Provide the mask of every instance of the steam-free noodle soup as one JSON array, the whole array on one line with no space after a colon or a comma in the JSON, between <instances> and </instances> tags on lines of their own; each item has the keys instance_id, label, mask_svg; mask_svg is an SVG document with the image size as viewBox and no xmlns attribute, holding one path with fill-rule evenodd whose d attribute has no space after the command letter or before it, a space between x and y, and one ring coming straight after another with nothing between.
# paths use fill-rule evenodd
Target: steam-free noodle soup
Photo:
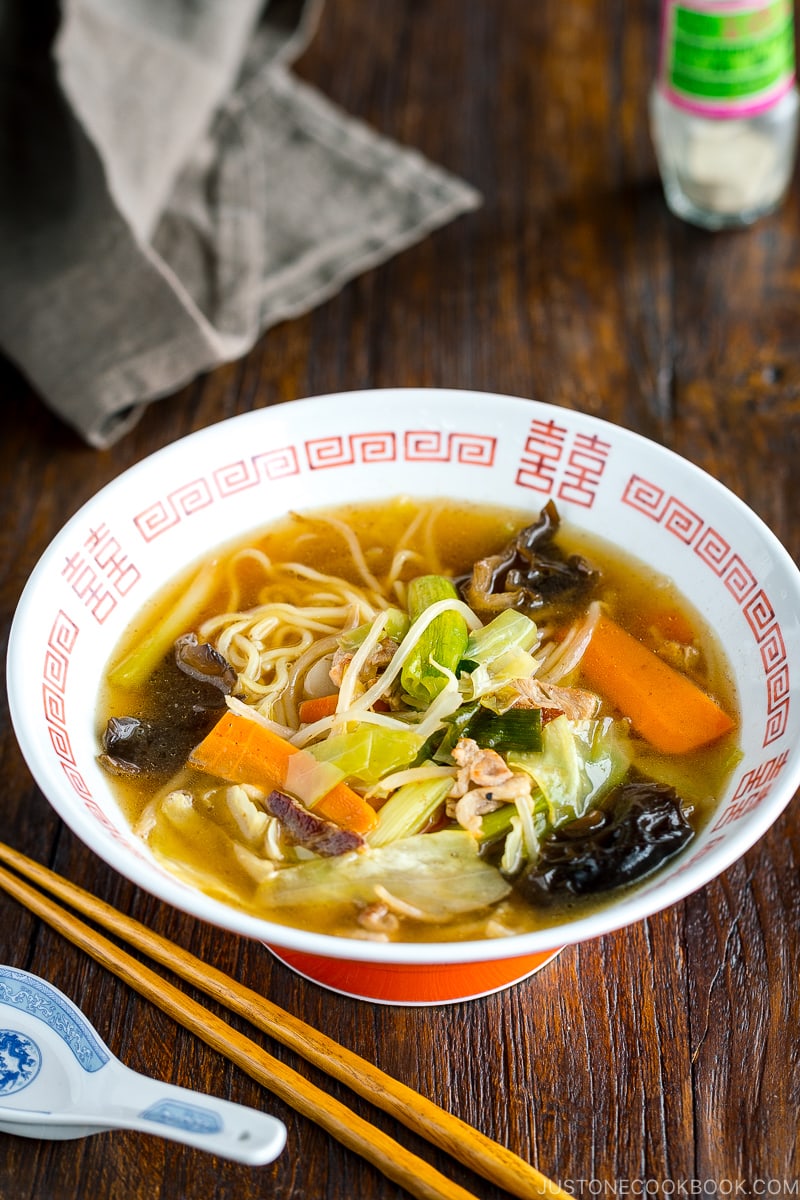
<instances>
[{"instance_id":1,"label":"steam-free noodle soup","mask_svg":"<svg viewBox=\"0 0 800 1200\"><path fill-rule=\"evenodd\" d=\"M112 658L98 707L99 754L132 825L164 866L212 896L279 923L350 937L408 941L500 937L529 930L606 903L683 851L712 811L737 758L737 707L719 644L675 586L612 547L562 527L552 504L539 513L400 497L389 501L292 516L196 565L139 614Z\"/></svg>"}]
</instances>

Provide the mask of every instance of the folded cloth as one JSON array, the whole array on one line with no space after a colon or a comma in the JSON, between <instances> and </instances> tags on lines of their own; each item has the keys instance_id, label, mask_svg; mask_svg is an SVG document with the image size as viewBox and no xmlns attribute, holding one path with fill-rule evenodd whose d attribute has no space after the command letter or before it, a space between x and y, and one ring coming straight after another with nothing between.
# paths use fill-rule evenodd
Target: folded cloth
<instances>
[{"instance_id":1,"label":"folded cloth","mask_svg":"<svg viewBox=\"0 0 800 1200\"><path fill-rule=\"evenodd\" d=\"M0 7L0 285L0 346L27 376L47 404L94 446L108 447L132 426L147 403L173 392L205 370L242 356L268 327L312 308L354 278L480 202L475 189L343 113L289 71L315 30L321 0L61 0L37 0L37 4Z\"/></svg>"}]
</instances>

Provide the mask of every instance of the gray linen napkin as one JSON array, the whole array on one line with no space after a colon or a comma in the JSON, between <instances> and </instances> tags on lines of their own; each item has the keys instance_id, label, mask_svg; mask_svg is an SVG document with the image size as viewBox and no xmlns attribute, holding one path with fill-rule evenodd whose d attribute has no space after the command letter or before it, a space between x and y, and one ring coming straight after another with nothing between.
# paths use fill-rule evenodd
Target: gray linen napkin
<instances>
[{"instance_id":1,"label":"gray linen napkin","mask_svg":"<svg viewBox=\"0 0 800 1200\"><path fill-rule=\"evenodd\" d=\"M379 263L480 202L475 189L347 116L291 73L290 65L313 35L321 0L67 0L38 0L30 7L0 0L0 345L22 370L48 405L95 447L107 447L132 426L147 402L169 394L205 370L242 356L266 328L318 305L357 274Z\"/></svg>"}]
</instances>

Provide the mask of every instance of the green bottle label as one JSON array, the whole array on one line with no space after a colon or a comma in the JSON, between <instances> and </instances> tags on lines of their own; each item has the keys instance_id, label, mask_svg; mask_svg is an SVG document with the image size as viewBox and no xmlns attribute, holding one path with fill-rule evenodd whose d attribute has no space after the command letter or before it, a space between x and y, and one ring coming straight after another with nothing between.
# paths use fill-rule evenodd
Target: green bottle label
<instances>
[{"instance_id":1,"label":"green bottle label","mask_svg":"<svg viewBox=\"0 0 800 1200\"><path fill-rule=\"evenodd\" d=\"M738 116L754 114L770 106L793 85L795 70L793 0L745 0L707 0L697 3L682 3L678 0L665 0L660 79L662 88L675 103L690 110L713 116Z\"/></svg>"}]
</instances>

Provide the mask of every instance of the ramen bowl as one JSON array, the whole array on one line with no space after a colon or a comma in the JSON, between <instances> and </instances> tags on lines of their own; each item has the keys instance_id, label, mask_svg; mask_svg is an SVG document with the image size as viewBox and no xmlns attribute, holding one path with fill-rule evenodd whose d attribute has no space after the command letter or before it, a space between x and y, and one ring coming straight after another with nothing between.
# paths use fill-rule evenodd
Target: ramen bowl
<instances>
[{"instance_id":1,"label":"ramen bowl","mask_svg":"<svg viewBox=\"0 0 800 1200\"><path fill-rule=\"evenodd\" d=\"M317 984L370 1001L409 1005L448 1003L487 994L525 979L564 947L619 929L678 902L725 870L762 836L793 796L800 780L800 572L757 515L710 476L654 442L584 414L502 395L447 390L399 389L334 395L287 403L230 419L173 443L119 476L85 505L56 536L28 580L13 622L8 659L8 688L14 729L33 776L52 806L83 842L121 874L175 908L266 945L284 964ZM741 716L741 756L712 815L687 849L650 878L594 911L533 932L471 941L385 942L339 937L274 923L210 897L168 871L133 832L97 759L97 697L105 666L131 620L169 580L213 549L260 529L288 513L391 498L400 495L482 502L537 513L552 498L566 524L609 541L671 579L717 633L728 660Z\"/></svg>"}]
</instances>

